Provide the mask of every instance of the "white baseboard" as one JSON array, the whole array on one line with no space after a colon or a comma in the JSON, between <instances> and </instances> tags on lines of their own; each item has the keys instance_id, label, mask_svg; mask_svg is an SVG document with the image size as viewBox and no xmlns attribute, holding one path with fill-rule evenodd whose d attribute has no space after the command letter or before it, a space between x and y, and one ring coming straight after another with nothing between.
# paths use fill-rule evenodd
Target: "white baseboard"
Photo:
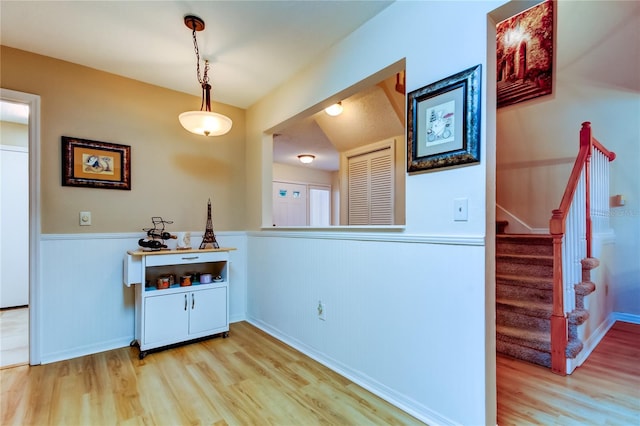
<instances>
[{"instance_id":1,"label":"white baseboard","mask_svg":"<svg viewBox=\"0 0 640 426\"><path fill-rule=\"evenodd\" d=\"M626 313L614 312L611 315L614 321L619 321L626 322L634 324L640 324L640 315L630 314Z\"/></svg>"},{"instance_id":2,"label":"white baseboard","mask_svg":"<svg viewBox=\"0 0 640 426\"><path fill-rule=\"evenodd\" d=\"M428 424L447 425L456 425L457 423L437 413L409 398L397 392L372 378L354 370L336 360L330 358L296 339L282 333L278 330L259 320L252 318L245 320L261 330L316 361L400 409L420 420Z\"/></svg>"},{"instance_id":3,"label":"white baseboard","mask_svg":"<svg viewBox=\"0 0 640 426\"><path fill-rule=\"evenodd\" d=\"M550 229L546 228L533 228L528 225L510 212L498 204L496 204L496 220L504 220L509 222L507 229L508 233L525 234L548 234Z\"/></svg>"},{"instance_id":4,"label":"white baseboard","mask_svg":"<svg viewBox=\"0 0 640 426\"><path fill-rule=\"evenodd\" d=\"M93 354L129 346L134 336L129 336L93 345L88 345L48 354L42 354L41 359L41 364L47 364Z\"/></svg>"},{"instance_id":5,"label":"white baseboard","mask_svg":"<svg viewBox=\"0 0 640 426\"><path fill-rule=\"evenodd\" d=\"M597 328L583 344L583 350L578 355L575 360L572 361L568 370L569 374L577 367L581 366L590 355L612 326L618 321L626 322L636 324L640 324L640 315L628 314L627 313L613 312Z\"/></svg>"},{"instance_id":6,"label":"white baseboard","mask_svg":"<svg viewBox=\"0 0 640 426\"><path fill-rule=\"evenodd\" d=\"M573 366L574 367L567 371L570 372L577 367L581 366L604 337L608 331L613 325L615 322L611 315L603 322L597 328L589 337L583 344L583 348L578 355L572 362Z\"/></svg>"},{"instance_id":7,"label":"white baseboard","mask_svg":"<svg viewBox=\"0 0 640 426\"><path fill-rule=\"evenodd\" d=\"M236 315L230 316L229 321L230 323L234 323L239 322L246 321L246 315L242 314L243 315Z\"/></svg>"}]
</instances>

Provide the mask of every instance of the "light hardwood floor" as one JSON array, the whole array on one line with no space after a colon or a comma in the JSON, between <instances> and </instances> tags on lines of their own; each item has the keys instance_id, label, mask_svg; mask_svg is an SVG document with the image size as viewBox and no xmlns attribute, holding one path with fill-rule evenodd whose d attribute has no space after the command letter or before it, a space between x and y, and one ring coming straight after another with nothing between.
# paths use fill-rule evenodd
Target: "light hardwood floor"
<instances>
[{"instance_id":1,"label":"light hardwood floor","mask_svg":"<svg viewBox=\"0 0 640 426\"><path fill-rule=\"evenodd\" d=\"M640 425L640 326L622 322L616 322L583 365L575 370L572 375L563 377L553 374L549 369L503 356L497 356L498 424L502 426L511 425L523 426L528 425L607 425L636 426Z\"/></svg>"},{"instance_id":2,"label":"light hardwood floor","mask_svg":"<svg viewBox=\"0 0 640 426\"><path fill-rule=\"evenodd\" d=\"M0 370L0 425L97 425L116 424L175 425L198 424L231 425L416 425L422 423L312 360L246 323L234 323L228 339L217 338L148 355L142 362L136 348L123 348L66 361L34 367L24 366ZM544 368L502 356L497 357L498 425L640 425L640 325L616 323L588 360L570 376L560 377Z\"/></svg>"},{"instance_id":3,"label":"light hardwood floor","mask_svg":"<svg viewBox=\"0 0 640 426\"><path fill-rule=\"evenodd\" d=\"M139 360L137 348L123 348L61 362L32 367L24 366L0 371L1 425L104 425L108 424L183 425L209 424L218 425L387 425L418 425L422 423L346 379L246 323L232 323L229 339L216 338L148 355L144 360Z\"/></svg>"},{"instance_id":4,"label":"light hardwood floor","mask_svg":"<svg viewBox=\"0 0 640 426\"><path fill-rule=\"evenodd\" d=\"M29 310L26 306L21 308L0 309L0 368L5 368L20 365L28 364L29 360L29 333L28 329L29 319Z\"/></svg>"}]
</instances>

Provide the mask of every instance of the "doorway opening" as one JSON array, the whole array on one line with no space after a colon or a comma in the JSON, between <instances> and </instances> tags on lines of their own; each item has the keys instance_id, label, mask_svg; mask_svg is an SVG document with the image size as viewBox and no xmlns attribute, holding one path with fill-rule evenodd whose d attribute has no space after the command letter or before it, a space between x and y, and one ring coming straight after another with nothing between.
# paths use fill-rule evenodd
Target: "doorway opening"
<instances>
[{"instance_id":1,"label":"doorway opening","mask_svg":"<svg viewBox=\"0 0 640 426\"><path fill-rule=\"evenodd\" d=\"M0 368L25 364L40 364L38 313L38 290L39 276L37 266L39 262L38 242L40 238L40 203L39 199L40 163L39 147L40 143L40 96L4 89L0 89L0 128L2 139L0 155L2 163L2 224L0 235L2 246L2 277L0 292L0 299L2 335L2 352L0 356Z\"/></svg>"}]
</instances>

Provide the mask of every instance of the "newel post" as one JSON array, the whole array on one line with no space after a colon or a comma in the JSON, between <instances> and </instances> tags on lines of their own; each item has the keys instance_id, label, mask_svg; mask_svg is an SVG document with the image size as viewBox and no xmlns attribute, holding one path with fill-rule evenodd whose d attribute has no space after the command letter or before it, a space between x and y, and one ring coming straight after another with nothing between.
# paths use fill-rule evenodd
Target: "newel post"
<instances>
[{"instance_id":1,"label":"newel post","mask_svg":"<svg viewBox=\"0 0 640 426\"><path fill-rule=\"evenodd\" d=\"M565 228L564 213L560 210L553 210L553 214L550 223L550 230L553 240L553 308L550 320L551 330L551 369L553 373L561 375L566 375L566 348L568 337L568 322L564 312L564 306L563 299L564 297L562 259L562 240L565 233Z\"/></svg>"}]
</instances>

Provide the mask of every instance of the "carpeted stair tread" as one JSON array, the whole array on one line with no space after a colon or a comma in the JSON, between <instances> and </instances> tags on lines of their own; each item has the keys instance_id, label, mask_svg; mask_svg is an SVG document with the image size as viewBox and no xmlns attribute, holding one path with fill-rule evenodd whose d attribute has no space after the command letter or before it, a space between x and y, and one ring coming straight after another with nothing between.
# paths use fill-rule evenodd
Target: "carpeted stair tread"
<instances>
[{"instance_id":1,"label":"carpeted stair tread","mask_svg":"<svg viewBox=\"0 0 640 426\"><path fill-rule=\"evenodd\" d=\"M567 316L569 325L580 325L584 323L589 317L589 313L587 310L583 309L575 309L574 311L570 312Z\"/></svg>"},{"instance_id":2,"label":"carpeted stair tread","mask_svg":"<svg viewBox=\"0 0 640 426\"><path fill-rule=\"evenodd\" d=\"M505 273L496 273L496 281L498 284L515 285L523 287L545 290L553 290L553 277L543 277L520 275Z\"/></svg>"},{"instance_id":3,"label":"carpeted stair tread","mask_svg":"<svg viewBox=\"0 0 640 426\"><path fill-rule=\"evenodd\" d=\"M553 254L553 247L552 240L548 240L544 238L536 237L533 238L523 237L510 238L505 236L510 234L503 234L499 235L496 235L496 253L500 253L505 254L509 253L514 254L528 254L551 255Z\"/></svg>"},{"instance_id":4,"label":"carpeted stair tread","mask_svg":"<svg viewBox=\"0 0 640 426\"><path fill-rule=\"evenodd\" d=\"M527 300L519 300L507 298L496 298L496 306L502 308L506 308L511 311L518 313L545 319L549 319L552 313L552 307L548 302L544 302Z\"/></svg>"},{"instance_id":5,"label":"carpeted stair tread","mask_svg":"<svg viewBox=\"0 0 640 426\"><path fill-rule=\"evenodd\" d=\"M512 254L497 254L496 256L497 260L503 260L512 262L517 263L521 263L535 265L553 266L553 256L543 255Z\"/></svg>"},{"instance_id":6,"label":"carpeted stair tread","mask_svg":"<svg viewBox=\"0 0 640 426\"><path fill-rule=\"evenodd\" d=\"M500 340L496 340L496 346L497 352L503 354L522 360L549 368L551 367L551 354L548 352L540 351L527 347Z\"/></svg>"},{"instance_id":7,"label":"carpeted stair tread","mask_svg":"<svg viewBox=\"0 0 640 426\"><path fill-rule=\"evenodd\" d=\"M567 346L565 352L566 357L569 358L574 359L580 352L583 348L583 343L579 340L569 340L567 344Z\"/></svg>"},{"instance_id":8,"label":"carpeted stair tread","mask_svg":"<svg viewBox=\"0 0 640 426\"><path fill-rule=\"evenodd\" d=\"M552 244L553 240L552 236L549 234L518 234L507 233L503 234L496 235L497 239L513 242L515 243L522 242L528 243L532 242L542 244Z\"/></svg>"},{"instance_id":9,"label":"carpeted stair tread","mask_svg":"<svg viewBox=\"0 0 640 426\"><path fill-rule=\"evenodd\" d=\"M502 340L511 343L535 349L542 352L546 352L551 353L549 332L547 332L536 330L523 330L519 328L502 325L496 325L496 336L497 340Z\"/></svg>"},{"instance_id":10,"label":"carpeted stair tread","mask_svg":"<svg viewBox=\"0 0 640 426\"><path fill-rule=\"evenodd\" d=\"M553 256L537 255L509 254L496 254L496 274L515 275L537 277L546 277L548 278L553 276Z\"/></svg>"},{"instance_id":11,"label":"carpeted stair tread","mask_svg":"<svg viewBox=\"0 0 640 426\"><path fill-rule=\"evenodd\" d=\"M585 296L590 294L595 291L596 287L594 283L590 282L584 282L584 281L574 286L575 294L578 296Z\"/></svg>"}]
</instances>

